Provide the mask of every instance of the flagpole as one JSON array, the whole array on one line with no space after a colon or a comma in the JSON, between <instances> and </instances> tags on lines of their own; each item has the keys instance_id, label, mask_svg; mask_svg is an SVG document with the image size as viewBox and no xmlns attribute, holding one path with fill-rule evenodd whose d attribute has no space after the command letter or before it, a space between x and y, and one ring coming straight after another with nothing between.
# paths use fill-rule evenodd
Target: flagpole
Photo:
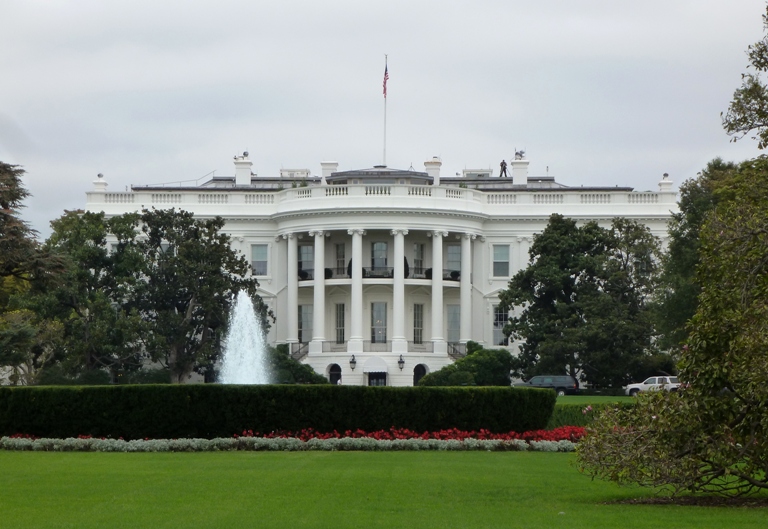
<instances>
[{"instance_id":1,"label":"flagpole","mask_svg":"<svg viewBox=\"0 0 768 529\"><path fill-rule=\"evenodd\" d=\"M383 143L383 164L386 168L386 139L387 105L387 86L388 75L387 56L385 53L385 71L383 84L384 106L384 120Z\"/></svg>"}]
</instances>

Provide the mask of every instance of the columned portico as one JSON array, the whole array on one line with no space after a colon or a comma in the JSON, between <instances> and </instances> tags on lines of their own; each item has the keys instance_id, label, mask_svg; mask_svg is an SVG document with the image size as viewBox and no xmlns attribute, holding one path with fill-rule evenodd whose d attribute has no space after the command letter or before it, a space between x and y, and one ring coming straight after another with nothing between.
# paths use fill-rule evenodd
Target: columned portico
<instances>
[{"instance_id":1,"label":"columned portico","mask_svg":"<svg viewBox=\"0 0 768 529\"><path fill-rule=\"evenodd\" d=\"M325 232L322 230L309 231L309 236L314 236L314 284L313 301L314 305L313 312L313 333L312 340L309 346L309 354L322 353L322 345L325 338Z\"/></svg>"},{"instance_id":2,"label":"columned portico","mask_svg":"<svg viewBox=\"0 0 768 529\"><path fill-rule=\"evenodd\" d=\"M294 343L298 342L298 243L296 233L283 234L283 239L287 239L287 294L286 313L287 331L286 342L290 343Z\"/></svg>"},{"instance_id":3,"label":"columned portico","mask_svg":"<svg viewBox=\"0 0 768 529\"><path fill-rule=\"evenodd\" d=\"M448 235L448 231L441 231L435 230L431 234L433 240L432 259L432 291L431 295L432 315L432 337L434 353L441 354L447 354L447 344L443 334L443 238Z\"/></svg>"},{"instance_id":4,"label":"columned portico","mask_svg":"<svg viewBox=\"0 0 768 529\"><path fill-rule=\"evenodd\" d=\"M408 230L404 229L395 229L390 232L394 237L394 256L393 279L393 310L392 349L393 353L407 353L407 340L405 336L405 293L404 264L405 258L404 245L404 237L408 234Z\"/></svg>"},{"instance_id":5,"label":"columned portico","mask_svg":"<svg viewBox=\"0 0 768 529\"><path fill-rule=\"evenodd\" d=\"M362 238L365 232L363 229L351 229L347 232L352 235L351 284L351 294L350 305L351 311L350 320L351 324L350 335L348 342L348 353L362 353L363 349L363 312L362 255Z\"/></svg>"},{"instance_id":6,"label":"columned portico","mask_svg":"<svg viewBox=\"0 0 768 529\"><path fill-rule=\"evenodd\" d=\"M471 241L476 238L476 234L464 233L461 237L461 264L460 287L460 334L459 339L461 343L465 343L471 340L472 319L471 278L472 271L471 250Z\"/></svg>"}]
</instances>

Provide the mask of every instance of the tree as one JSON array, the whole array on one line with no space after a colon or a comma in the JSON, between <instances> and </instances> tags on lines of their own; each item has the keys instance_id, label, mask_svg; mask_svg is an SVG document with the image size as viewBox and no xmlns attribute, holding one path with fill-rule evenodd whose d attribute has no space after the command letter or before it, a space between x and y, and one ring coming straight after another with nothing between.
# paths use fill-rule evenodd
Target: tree
<instances>
[{"instance_id":1,"label":"tree","mask_svg":"<svg viewBox=\"0 0 768 529\"><path fill-rule=\"evenodd\" d=\"M142 266L129 298L128 308L139 313L147 326L143 338L143 346L153 360L169 367L173 383L185 381L192 372L204 373L211 370L220 353L220 343L227 324L229 311L234 295L242 288L257 300L257 308L266 326L266 307L256 293L258 283L255 278L249 276L250 265L246 259L231 248L229 236L221 232L225 221L220 217L209 219L195 219L190 212L172 210L144 210L139 218L141 235L134 244L142 257Z\"/></svg>"},{"instance_id":2,"label":"tree","mask_svg":"<svg viewBox=\"0 0 768 529\"><path fill-rule=\"evenodd\" d=\"M768 70L768 36L764 36L761 40L749 46L747 52L749 59L748 69L752 67L753 71L742 74L742 85L734 93L732 100L726 113L721 115L723 126L727 133L733 137L732 141L737 141L752 132L756 135L752 138L758 140L758 149L764 149L768 144L768 89L763 78ZM764 27L768 32L768 7L763 18Z\"/></svg>"},{"instance_id":3,"label":"tree","mask_svg":"<svg viewBox=\"0 0 768 529\"><path fill-rule=\"evenodd\" d=\"M699 174L697 178L686 180L680 188L679 212L673 214L669 227L669 242L667 250L662 259L662 271L654 305L655 323L659 337L658 346L663 350L677 351L688 335L687 324L697 310L700 287L696 279L695 272L699 262L699 236L701 228L710 211L714 208L718 200L717 190L723 180L727 180L737 167L733 162L725 162L719 158L714 158Z\"/></svg>"},{"instance_id":4,"label":"tree","mask_svg":"<svg viewBox=\"0 0 768 529\"><path fill-rule=\"evenodd\" d=\"M741 164L718 191L719 201L707 217L700 232L700 259L696 279L701 288L697 310L690 323L690 335L681 355L679 375L686 388L671 396L664 392L641 399L633 409L613 410L599 418L579 447L579 459L582 470L600 478L649 486L666 486L677 492L688 490L733 495L745 494L768 488L768 383L768 335L765 324L768 314L768 192L763 184L768 176L768 158L761 157Z\"/></svg>"},{"instance_id":5,"label":"tree","mask_svg":"<svg viewBox=\"0 0 768 529\"><path fill-rule=\"evenodd\" d=\"M467 342L467 356L458 360L454 363L432 373L425 375L418 383L422 386L458 386L463 385L486 386L510 386L510 371L512 367L512 355L505 349L484 349L474 342Z\"/></svg>"},{"instance_id":6,"label":"tree","mask_svg":"<svg viewBox=\"0 0 768 529\"><path fill-rule=\"evenodd\" d=\"M648 304L657 277L658 241L646 227L625 219L615 219L610 229L603 229L593 222L578 227L575 221L556 214L552 216L545 230L536 236L530 250L529 266L519 272L510 280L508 289L500 294L502 308L516 310L505 329L506 334L523 341L514 370L515 375L525 378L538 374L567 373L575 377L581 372L582 378L596 385L615 386L625 384L640 367L649 355L653 333Z\"/></svg>"}]
</instances>

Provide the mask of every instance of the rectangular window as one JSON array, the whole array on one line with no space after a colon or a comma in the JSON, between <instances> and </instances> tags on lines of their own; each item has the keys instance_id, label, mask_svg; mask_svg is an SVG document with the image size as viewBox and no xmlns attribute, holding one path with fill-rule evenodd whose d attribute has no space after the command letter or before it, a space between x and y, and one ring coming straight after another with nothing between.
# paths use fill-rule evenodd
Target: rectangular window
<instances>
[{"instance_id":1,"label":"rectangular window","mask_svg":"<svg viewBox=\"0 0 768 529\"><path fill-rule=\"evenodd\" d=\"M373 272L385 272L387 265L387 252L388 248L386 242L373 242L371 248L371 264Z\"/></svg>"},{"instance_id":2,"label":"rectangular window","mask_svg":"<svg viewBox=\"0 0 768 529\"><path fill-rule=\"evenodd\" d=\"M257 276L266 276L268 273L268 244L255 244L251 246L252 253L251 257L252 273Z\"/></svg>"},{"instance_id":3,"label":"rectangular window","mask_svg":"<svg viewBox=\"0 0 768 529\"><path fill-rule=\"evenodd\" d=\"M449 271L461 271L461 245L448 245L446 248L446 266Z\"/></svg>"},{"instance_id":4,"label":"rectangular window","mask_svg":"<svg viewBox=\"0 0 768 529\"><path fill-rule=\"evenodd\" d=\"M346 275L346 268L345 247L345 243L335 244L335 275L338 277L342 277Z\"/></svg>"},{"instance_id":5,"label":"rectangular window","mask_svg":"<svg viewBox=\"0 0 768 529\"><path fill-rule=\"evenodd\" d=\"M458 343L460 338L460 305L446 305L447 319L447 342L452 343Z\"/></svg>"},{"instance_id":6,"label":"rectangular window","mask_svg":"<svg viewBox=\"0 0 768 529\"><path fill-rule=\"evenodd\" d=\"M298 339L300 343L306 343L312 340L313 332L313 305L299 305L298 308L299 313L298 316Z\"/></svg>"},{"instance_id":7,"label":"rectangular window","mask_svg":"<svg viewBox=\"0 0 768 529\"><path fill-rule=\"evenodd\" d=\"M493 245L493 277L509 277L509 245Z\"/></svg>"},{"instance_id":8,"label":"rectangular window","mask_svg":"<svg viewBox=\"0 0 768 529\"><path fill-rule=\"evenodd\" d=\"M345 343L345 304L335 304L336 310L336 320L335 324L336 332L336 343L341 344Z\"/></svg>"},{"instance_id":9,"label":"rectangular window","mask_svg":"<svg viewBox=\"0 0 768 529\"><path fill-rule=\"evenodd\" d=\"M414 243L414 272L413 270L414 277L423 277L424 273L425 243Z\"/></svg>"},{"instance_id":10,"label":"rectangular window","mask_svg":"<svg viewBox=\"0 0 768 529\"><path fill-rule=\"evenodd\" d=\"M384 302L373 302L371 305L371 343L386 343L387 331L387 304Z\"/></svg>"},{"instance_id":11,"label":"rectangular window","mask_svg":"<svg viewBox=\"0 0 768 529\"><path fill-rule=\"evenodd\" d=\"M386 382L387 374L385 373L368 373L368 386L387 386Z\"/></svg>"},{"instance_id":12,"label":"rectangular window","mask_svg":"<svg viewBox=\"0 0 768 529\"><path fill-rule=\"evenodd\" d=\"M503 331L504 327L508 322L509 317L507 312L502 310L498 305L494 305L493 308L494 317L493 326L493 344L499 346L497 345L505 346L509 345L508 338Z\"/></svg>"},{"instance_id":13,"label":"rectangular window","mask_svg":"<svg viewBox=\"0 0 768 529\"><path fill-rule=\"evenodd\" d=\"M424 309L424 304L414 304L413 338L414 344L422 344L423 342Z\"/></svg>"},{"instance_id":14,"label":"rectangular window","mask_svg":"<svg viewBox=\"0 0 768 529\"><path fill-rule=\"evenodd\" d=\"M314 247L311 245L300 245L298 248L298 265L299 277L301 280L314 279L314 263L313 259L314 253Z\"/></svg>"}]
</instances>

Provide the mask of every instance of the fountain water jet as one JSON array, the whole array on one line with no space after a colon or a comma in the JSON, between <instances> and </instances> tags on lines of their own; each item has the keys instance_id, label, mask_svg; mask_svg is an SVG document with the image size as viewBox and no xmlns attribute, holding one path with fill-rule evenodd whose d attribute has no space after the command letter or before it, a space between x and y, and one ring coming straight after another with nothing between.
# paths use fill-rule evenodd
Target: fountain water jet
<instances>
[{"instance_id":1,"label":"fountain water jet","mask_svg":"<svg viewBox=\"0 0 768 529\"><path fill-rule=\"evenodd\" d=\"M224 384L270 384L266 354L267 349L261 324L255 312L251 298L246 292L241 290L238 294L230 314L229 328L226 337L221 371L219 377L219 381Z\"/></svg>"}]
</instances>

